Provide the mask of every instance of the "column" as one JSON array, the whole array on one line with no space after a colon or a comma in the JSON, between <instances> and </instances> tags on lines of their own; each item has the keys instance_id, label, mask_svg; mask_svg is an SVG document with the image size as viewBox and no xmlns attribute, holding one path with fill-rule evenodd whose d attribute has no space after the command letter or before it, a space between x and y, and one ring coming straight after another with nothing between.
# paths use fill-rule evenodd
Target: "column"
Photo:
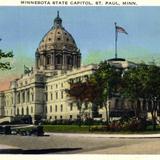
<instances>
[{"instance_id":1,"label":"column","mask_svg":"<svg viewBox=\"0 0 160 160\"><path fill-rule=\"evenodd\" d=\"M74 68L76 68L76 55L73 55L73 63L72 63Z\"/></svg>"},{"instance_id":2,"label":"column","mask_svg":"<svg viewBox=\"0 0 160 160\"><path fill-rule=\"evenodd\" d=\"M16 96L16 91L17 90L13 89L13 115L17 114L16 113L15 108L16 110L16 98L17 94Z\"/></svg>"},{"instance_id":3,"label":"column","mask_svg":"<svg viewBox=\"0 0 160 160\"><path fill-rule=\"evenodd\" d=\"M45 69L46 67L46 57L47 56L43 55L43 65Z\"/></svg>"},{"instance_id":4,"label":"column","mask_svg":"<svg viewBox=\"0 0 160 160\"><path fill-rule=\"evenodd\" d=\"M56 54L52 53L52 66L54 70L55 68L55 55Z\"/></svg>"},{"instance_id":5,"label":"column","mask_svg":"<svg viewBox=\"0 0 160 160\"><path fill-rule=\"evenodd\" d=\"M54 69L54 57L53 53L51 53L50 58L50 69Z\"/></svg>"},{"instance_id":6,"label":"column","mask_svg":"<svg viewBox=\"0 0 160 160\"><path fill-rule=\"evenodd\" d=\"M65 53L63 53L62 58L62 69L66 69L66 57Z\"/></svg>"},{"instance_id":7,"label":"column","mask_svg":"<svg viewBox=\"0 0 160 160\"><path fill-rule=\"evenodd\" d=\"M18 92L20 93L20 105L22 102L22 91Z\"/></svg>"}]
</instances>

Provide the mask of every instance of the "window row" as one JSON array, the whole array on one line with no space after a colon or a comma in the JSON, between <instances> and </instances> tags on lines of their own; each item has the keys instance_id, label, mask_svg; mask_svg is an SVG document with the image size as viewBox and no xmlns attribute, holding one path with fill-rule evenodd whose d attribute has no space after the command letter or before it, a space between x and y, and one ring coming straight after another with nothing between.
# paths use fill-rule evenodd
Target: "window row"
<instances>
[{"instance_id":1,"label":"window row","mask_svg":"<svg viewBox=\"0 0 160 160\"><path fill-rule=\"evenodd\" d=\"M28 90L27 92L23 92L20 94L19 92L17 95L17 104L22 103L33 101L34 101L34 94L29 92Z\"/></svg>"},{"instance_id":2,"label":"window row","mask_svg":"<svg viewBox=\"0 0 160 160\"><path fill-rule=\"evenodd\" d=\"M60 91L60 93L58 94L58 91L55 92L55 95L53 93L49 93L49 97L48 94L46 93L46 101L48 101L48 100L53 100L53 99L56 99L56 100L60 98L60 99L63 99L64 98L64 91ZM55 96L55 97L54 97Z\"/></svg>"},{"instance_id":3,"label":"window row","mask_svg":"<svg viewBox=\"0 0 160 160\"><path fill-rule=\"evenodd\" d=\"M28 115L33 113L33 107L32 106L30 107L22 108L24 107L20 108L17 108L16 113L16 115Z\"/></svg>"},{"instance_id":4,"label":"window row","mask_svg":"<svg viewBox=\"0 0 160 160\"><path fill-rule=\"evenodd\" d=\"M48 112L58 112L58 105L55 105L54 108L51 104L48 109ZM60 106L60 112L63 112L64 110L62 103ZM70 103L70 111L74 110L73 109L73 103Z\"/></svg>"},{"instance_id":5,"label":"window row","mask_svg":"<svg viewBox=\"0 0 160 160\"><path fill-rule=\"evenodd\" d=\"M50 120L53 119L57 120L59 118L56 116L50 116L49 118ZM73 117L73 115L69 115L69 119L72 119ZM63 116L61 114L60 117L61 121L63 118Z\"/></svg>"},{"instance_id":6,"label":"window row","mask_svg":"<svg viewBox=\"0 0 160 160\"><path fill-rule=\"evenodd\" d=\"M84 76L73 78L72 78L69 80L70 82L71 83L84 82L89 78L89 75L84 75Z\"/></svg>"},{"instance_id":7,"label":"window row","mask_svg":"<svg viewBox=\"0 0 160 160\"><path fill-rule=\"evenodd\" d=\"M53 112L53 110L56 112L58 111L58 107L59 106L55 105L54 110L53 107L54 106L50 105L49 112ZM60 105L60 111L63 112L63 105Z\"/></svg>"},{"instance_id":8,"label":"window row","mask_svg":"<svg viewBox=\"0 0 160 160\"><path fill-rule=\"evenodd\" d=\"M46 91L49 89L51 89L52 90L55 85L55 87L57 90L59 86L58 84L54 84L54 85L46 86ZM60 85L62 89L64 85L63 84L62 82ZM49 87L50 87L51 88L49 88Z\"/></svg>"}]
</instances>

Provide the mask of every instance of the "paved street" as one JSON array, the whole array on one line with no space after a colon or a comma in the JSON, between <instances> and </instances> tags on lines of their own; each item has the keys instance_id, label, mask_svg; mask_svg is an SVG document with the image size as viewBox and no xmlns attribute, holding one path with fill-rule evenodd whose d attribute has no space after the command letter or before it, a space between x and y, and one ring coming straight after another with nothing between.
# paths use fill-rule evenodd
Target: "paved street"
<instances>
[{"instance_id":1,"label":"paved street","mask_svg":"<svg viewBox=\"0 0 160 160\"><path fill-rule=\"evenodd\" d=\"M7 146L11 148L16 148L14 147L20 148L24 150L33 150L37 153L65 153L65 154L69 153L76 154L74 153L89 154L160 154L160 150L159 145L160 147L160 135L156 135L157 139L153 134L150 138L143 138L140 136L136 137L136 135L125 137L118 135L103 135L90 134L92 135L86 134L62 134L52 133L47 136L41 137L31 136L27 136L5 135L0 135L0 147L2 150L3 146ZM32 152L27 152L30 153Z\"/></svg>"}]
</instances>

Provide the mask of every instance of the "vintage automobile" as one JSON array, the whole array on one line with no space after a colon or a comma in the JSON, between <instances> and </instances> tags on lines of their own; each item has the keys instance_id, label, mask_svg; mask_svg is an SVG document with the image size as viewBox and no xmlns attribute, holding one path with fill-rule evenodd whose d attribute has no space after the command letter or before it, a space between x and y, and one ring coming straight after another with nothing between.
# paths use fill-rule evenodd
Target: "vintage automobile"
<instances>
[{"instance_id":1,"label":"vintage automobile","mask_svg":"<svg viewBox=\"0 0 160 160\"><path fill-rule=\"evenodd\" d=\"M27 127L12 127L8 125L6 126L0 126L0 134L11 135L11 134L14 135L29 136L33 135L38 136L43 136L44 134L43 126L40 125L29 128Z\"/></svg>"}]
</instances>

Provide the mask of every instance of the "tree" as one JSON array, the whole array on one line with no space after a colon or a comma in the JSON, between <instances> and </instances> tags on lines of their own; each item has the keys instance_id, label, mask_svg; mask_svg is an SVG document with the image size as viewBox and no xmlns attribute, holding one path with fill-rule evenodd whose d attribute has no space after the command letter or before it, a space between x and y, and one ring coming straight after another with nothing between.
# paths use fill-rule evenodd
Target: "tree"
<instances>
[{"instance_id":1,"label":"tree","mask_svg":"<svg viewBox=\"0 0 160 160\"><path fill-rule=\"evenodd\" d=\"M151 111L153 125L153 129L156 129L156 119L157 105L157 101L159 101L160 97L160 77L158 76L160 73L160 67L155 65L154 63L148 65L143 63L141 64L139 64L136 68L132 68L127 71L124 75L123 79L123 83L122 92L125 97L129 98L134 101L138 101L140 98L146 101L151 102L149 108L150 113ZM140 118L140 114L135 105L136 115L139 119Z\"/></svg>"},{"instance_id":2,"label":"tree","mask_svg":"<svg viewBox=\"0 0 160 160\"><path fill-rule=\"evenodd\" d=\"M84 109L83 105L87 105L88 103L93 102L95 92L94 91L94 84L90 83L90 78L82 82L83 81L75 82L70 82L70 89L65 90L72 99L73 101L74 99L77 104L77 106L80 112L79 116L80 116L81 119L83 115L84 117L86 107Z\"/></svg>"},{"instance_id":3,"label":"tree","mask_svg":"<svg viewBox=\"0 0 160 160\"><path fill-rule=\"evenodd\" d=\"M3 52L0 48L0 69L3 70L10 70L11 69L11 65L10 62L6 61L7 58L12 58L13 56L13 52ZM3 59L3 63L2 61Z\"/></svg>"},{"instance_id":4,"label":"tree","mask_svg":"<svg viewBox=\"0 0 160 160\"><path fill-rule=\"evenodd\" d=\"M81 108L82 104L90 102L96 105L93 107L99 107L97 106L105 107L106 113L107 122L109 122L109 114L108 116L109 108L109 102L110 98L114 95L115 92L118 92L119 86L121 79L121 70L116 68L115 67L110 65L107 61L105 61L100 63L97 70L95 71L93 75L91 75L89 79L84 82L79 82L70 84L70 88L68 91L69 95L75 99L78 103L79 108ZM98 108L94 109L95 110Z\"/></svg>"},{"instance_id":5,"label":"tree","mask_svg":"<svg viewBox=\"0 0 160 160\"><path fill-rule=\"evenodd\" d=\"M123 75L123 81L121 89L121 94L126 98L127 98L132 101L134 105L135 115L137 117L141 116L139 110L137 113L137 105L134 103L137 102L140 98L144 98L144 85L146 81L147 75L146 69L146 65L144 64L139 64L138 66L133 68L129 68Z\"/></svg>"},{"instance_id":6,"label":"tree","mask_svg":"<svg viewBox=\"0 0 160 160\"><path fill-rule=\"evenodd\" d=\"M110 120L109 113L108 115L109 111L110 104L109 102L112 97L119 92L121 81L122 70L121 69L109 64L108 61L105 61L100 63L98 68L95 72L91 78L90 84L91 83L95 84L94 85L95 95L95 101L93 102L102 107L105 107L106 113L107 123L109 123L109 118Z\"/></svg>"}]
</instances>

